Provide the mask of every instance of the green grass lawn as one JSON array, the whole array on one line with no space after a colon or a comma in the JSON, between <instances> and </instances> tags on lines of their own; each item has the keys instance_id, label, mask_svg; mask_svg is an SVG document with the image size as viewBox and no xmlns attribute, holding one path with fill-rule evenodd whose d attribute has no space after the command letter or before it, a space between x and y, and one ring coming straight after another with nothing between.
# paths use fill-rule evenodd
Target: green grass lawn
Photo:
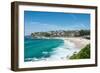
<instances>
[{"instance_id":1,"label":"green grass lawn","mask_svg":"<svg viewBox=\"0 0 100 73\"><path fill-rule=\"evenodd\" d=\"M72 59L86 59L90 58L90 44L87 45L82 49L78 52L80 53L75 53L69 58Z\"/></svg>"}]
</instances>

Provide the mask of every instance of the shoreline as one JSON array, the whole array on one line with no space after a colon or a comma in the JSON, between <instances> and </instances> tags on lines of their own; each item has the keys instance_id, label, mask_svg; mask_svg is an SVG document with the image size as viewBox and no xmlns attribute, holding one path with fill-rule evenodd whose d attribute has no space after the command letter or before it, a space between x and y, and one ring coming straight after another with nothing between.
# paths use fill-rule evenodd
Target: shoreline
<instances>
[{"instance_id":1,"label":"shoreline","mask_svg":"<svg viewBox=\"0 0 100 73\"><path fill-rule=\"evenodd\" d=\"M64 40L65 45L68 41L74 44L76 48L80 49L85 47L86 45L90 43L90 40L85 38L79 37L44 37L40 38L35 38L38 39L59 39Z\"/></svg>"},{"instance_id":2,"label":"shoreline","mask_svg":"<svg viewBox=\"0 0 100 73\"><path fill-rule=\"evenodd\" d=\"M90 40L85 38L79 37L55 37L51 39L60 39L64 40L65 45L68 41L69 41L74 44L76 48L80 49L85 47L86 45L90 43ZM49 39L51 38L46 38Z\"/></svg>"},{"instance_id":3,"label":"shoreline","mask_svg":"<svg viewBox=\"0 0 100 73\"><path fill-rule=\"evenodd\" d=\"M69 57L72 55L73 55L74 52L78 52L88 44L90 43L90 40L80 37L60 37L48 38L44 37L46 38L38 38L41 39L59 39L63 40L66 47L65 49L64 46L62 50L61 48L63 47L57 47L59 48L54 50L54 54L49 58L41 58L40 61L43 60L49 61L50 60L55 60L55 58L58 60L67 60L68 59L69 61ZM35 58L36 59L32 58L30 59L30 58L28 59L33 61L34 59L34 61L37 60L35 61L39 60ZM68 45L69 43L69 47ZM67 49L68 48L70 49ZM58 56L59 56L59 57L58 58Z\"/></svg>"},{"instance_id":4,"label":"shoreline","mask_svg":"<svg viewBox=\"0 0 100 73\"><path fill-rule=\"evenodd\" d=\"M68 41L72 42L75 46L76 48L81 49L85 47L86 45L90 43L90 40L80 37L72 37L68 38L63 38L64 42L66 43Z\"/></svg>"}]
</instances>

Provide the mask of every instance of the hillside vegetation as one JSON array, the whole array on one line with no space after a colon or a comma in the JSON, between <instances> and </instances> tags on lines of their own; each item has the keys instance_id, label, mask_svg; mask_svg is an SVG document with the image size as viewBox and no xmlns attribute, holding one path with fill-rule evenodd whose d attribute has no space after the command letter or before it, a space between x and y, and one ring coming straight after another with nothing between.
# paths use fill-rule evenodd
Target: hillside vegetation
<instances>
[{"instance_id":1,"label":"hillside vegetation","mask_svg":"<svg viewBox=\"0 0 100 73\"><path fill-rule=\"evenodd\" d=\"M86 59L90 58L90 44L88 44L88 45L84 47L84 48L79 51L79 53L75 53L77 54L74 53L70 58L71 59Z\"/></svg>"}]
</instances>

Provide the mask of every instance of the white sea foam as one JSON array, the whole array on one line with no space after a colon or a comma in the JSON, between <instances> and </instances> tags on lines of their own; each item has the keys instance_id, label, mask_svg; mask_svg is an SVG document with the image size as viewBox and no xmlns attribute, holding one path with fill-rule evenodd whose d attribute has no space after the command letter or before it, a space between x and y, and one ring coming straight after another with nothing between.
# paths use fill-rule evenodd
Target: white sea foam
<instances>
[{"instance_id":1,"label":"white sea foam","mask_svg":"<svg viewBox=\"0 0 100 73\"><path fill-rule=\"evenodd\" d=\"M46 51L42 52L44 55L45 53L45 55L49 53L50 52L44 52Z\"/></svg>"},{"instance_id":2,"label":"white sea foam","mask_svg":"<svg viewBox=\"0 0 100 73\"><path fill-rule=\"evenodd\" d=\"M73 43L69 41L64 41L64 45L60 46L56 48L54 48L54 51L53 51L51 56L48 58L47 59L48 61L51 60L49 61L54 60L62 60L69 59L69 55L70 57L74 52L78 52L80 50L76 48L75 47L74 43Z\"/></svg>"}]
</instances>

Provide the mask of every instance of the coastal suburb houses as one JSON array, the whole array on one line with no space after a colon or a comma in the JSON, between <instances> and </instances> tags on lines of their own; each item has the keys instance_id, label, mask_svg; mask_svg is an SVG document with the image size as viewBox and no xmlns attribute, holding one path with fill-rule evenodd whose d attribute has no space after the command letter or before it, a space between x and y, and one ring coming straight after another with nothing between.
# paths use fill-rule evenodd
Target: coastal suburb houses
<instances>
[{"instance_id":1,"label":"coastal suburb houses","mask_svg":"<svg viewBox=\"0 0 100 73\"><path fill-rule=\"evenodd\" d=\"M89 36L90 35L90 31L88 30L68 30L70 31L58 30L60 31L55 31L41 32L35 32L31 33L31 36L35 38L44 37L72 37L85 36Z\"/></svg>"}]
</instances>

